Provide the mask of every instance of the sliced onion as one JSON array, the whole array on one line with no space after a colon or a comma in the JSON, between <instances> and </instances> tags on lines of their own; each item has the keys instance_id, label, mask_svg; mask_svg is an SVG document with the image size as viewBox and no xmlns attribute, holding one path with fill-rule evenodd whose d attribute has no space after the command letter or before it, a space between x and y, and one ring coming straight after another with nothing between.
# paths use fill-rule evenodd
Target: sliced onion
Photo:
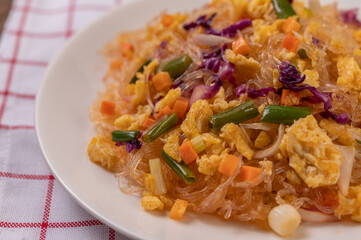
<instances>
[{"instance_id":1,"label":"sliced onion","mask_svg":"<svg viewBox=\"0 0 361 240\"><path fill-rule=\"evenodd\" d=\"M255 152L254 157L258 159L269 157L276 153L279 149L279 147L281 143L282 139L284 135L284 125L282 124L280 124L278 132L278 135L275 143L270 147L266 149Z\"/></svg>"},{"instance_id":2,"label":"sliced onion","mask_svg":"<svg viewBox=\"0 0 361 240\"><path fill-rule=\"evenodd\" d=\"M339 187L342 194L346 196L348 195L349 185L350 183L352 170L355 156L355 147L353 146L338 146L339 151L340 150L342 157L342 162L340 168L340 174L337 183Z\"/></svg>"},{"instance_id":3,"label":"sliced onion","mask_svg":"<svg viewBox=\"0 0 361 240\"><path fill-rule=\"evenodd\" d=\"M259 130L270 131L274 129L273 125L266 123L251 123L247 124L242 124L243 127L247 129L255 129Z\"/></svg>"},{"instance_id":4,"label":"sliced onion","mask_svg":"<svg viewBox=\"0 0 361 240\"><path fill-rule=\"evenodd\" d=\"M309 0L309 6L311 11L313 15L318 15L322 13L322 8L319 0Z\"/></svg>"},{"instance_id":5,"label":"sliced onion","mask_svg":"<svg viewBox=\"0 0 361 240\"><path fill-rule=\"evenodd\" d=\"M306 210L301 208L297 210L300 213L302 221L307 222L318 223L322 223L338 221L339 220L336 216L327 214L318 211L314 211Z\"/></svg>"},{"instance_id":6,"label":"sliced onion","mask_svg":"<svg viewBox=\"0 0 361 240\"><path fill-rule=\"evenodd\" d=\"M207 34L196 33L193 38L195 42L196 43L203 46L217 46L217 45L229 43L233 41L232 39L227 38L219 36Z\"/></svg>"}]
</instances>

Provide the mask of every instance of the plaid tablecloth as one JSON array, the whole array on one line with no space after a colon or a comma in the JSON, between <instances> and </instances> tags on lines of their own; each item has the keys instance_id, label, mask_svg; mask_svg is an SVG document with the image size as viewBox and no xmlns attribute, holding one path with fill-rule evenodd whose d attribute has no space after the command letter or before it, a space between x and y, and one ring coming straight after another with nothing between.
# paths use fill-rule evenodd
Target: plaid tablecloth
<instances>
[{"instance_id":1,"label":"plaid tablecloth","mask_svg":"<svg viewBox=\"0 0 361 240\"><path fill-rule=\"evenodd\" d=\"M55 55L70 36L110 9L127 1L111 0L14 0L11 11L0 40L0 239L90 239L128 239L91 216L77 205L54 178L46 164L39 147L34 128L34 107L36 93L48 63Z\"/></svg>"}]
</instances>

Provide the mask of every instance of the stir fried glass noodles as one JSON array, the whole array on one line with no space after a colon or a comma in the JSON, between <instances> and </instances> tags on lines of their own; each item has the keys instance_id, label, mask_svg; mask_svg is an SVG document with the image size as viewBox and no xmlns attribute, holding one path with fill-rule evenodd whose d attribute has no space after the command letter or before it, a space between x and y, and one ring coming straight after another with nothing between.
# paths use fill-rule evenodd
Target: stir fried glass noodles
<instances>
[{"instance_id":1,"label":"stir fried glass noodles","mask_svg":"<svg viewBox=\"0 0 361 240\"><path fill-rule=\"evenodd\" d=\"M291 235L301 222L329 222L349 218L361 222L361 98L361 25L356 16L357 10L339 10L336 3L322 7L317 0L312 0L307 4L301 1L275 0L216 0L191 13L161 14L149 22L144 29L120 34L105 46L103 53L110 65L103 80L106 88L91 106L90 118L96 127L97 133L88 146L89 159L116 174L121 191L142 196L140 205L147 211L169 211L170 218L180 220L188 212L216 214L225 219L255 222L269 227L282 236Z\"/></svg>"}]
</instances>

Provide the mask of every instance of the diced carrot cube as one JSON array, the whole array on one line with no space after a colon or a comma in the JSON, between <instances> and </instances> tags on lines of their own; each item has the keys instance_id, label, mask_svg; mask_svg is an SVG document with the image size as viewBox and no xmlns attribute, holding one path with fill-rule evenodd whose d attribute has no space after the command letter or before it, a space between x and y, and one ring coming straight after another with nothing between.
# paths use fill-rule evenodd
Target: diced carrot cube
<instances>
[{"instance_id":1,"label":"diced carrot cube","mask_svg":"<svg viewBox=\"0 0 361 240\"><path fill-rule=\"evenodd\" d=\"M247 40L242 37L239 37L236 41L232 43L232 50L237 54L247 55L251 50L251 48L247 41Z\"/></svg>"},{"instance_id":2,"label":"diced carrot cube","mask_svg":"<svg viewBox=\"0 0 361 240\"><path fill-rule=\"evenodd\" d=\"M172 111L177 114L178 118L181 119L184 115L188 108L189 101L186 98L180 97L175 103Z\"/></svg>"},{"instance_id":3,"label":"diced carrot cube","mask_svg":"<svg viewBox=\"0 0 361 240\"><path fill-rule=\"evenodd\" d=\"M166 115L170 116L172 113L172 111L169 106L165 106L155 117L156 120L160 119L162 116Z\"/></svg>"},{"instance_id":4,"label":"diced carrot cube","mask_svg":"<svg viewBox=\"0 0 361 240\"><path fill-rule=\"evenodd\" d=\"M284 105L292 106L293 105L298 105L300 104L301 96L301 92L291 91L293 90L287 89L283 89L282 91L281 100L281 104Z\"/></svg>"},{"instance_id":5,"label":"diced carrot cube","mask_svg":"<svg viewBox=\"0 0 361 240\"><path fill-rule=\"evenodd\" d=\"M228 177L232 176L232 174L236 171L240 158L234 155L226 154L225 154L221 163L218 169L218 171Z\"/></svg>"},{"instance_id":6,"label":"diced carrot cube","mask_svg":"<svg viewBox=\"0 0 361 240\"><path fill-rule=\"evenodd\" d=\"M291 17L290 17L283 23L282 28L283 32L286 33L292 33L292 29L293 30L297 32L300 30L301 26L297 21L295 18Z\"/></svg>"},{"instance_id":7,"label":"diced carrot cube","mask_svg":"<svg viewBox=\"0 0 361 240\"><path fill-rule=\"evenodd\" d=\"M182 159L187 165L195 161L198 157L197 153L194 150L192 145L190 141L185 141L179 148L179 153Z\"/></svg>"},{"instance_id":8,"label":"diced carrot cube","mask_svg":"<svg viewBox=\"0 0 361 240\"><path fill-rule=\"evenodd\" d=\"M172 81L169 73L167 72L158 72L157 74L153 76L152 80L157 91L161 91L165 89L170 87L171 86L173 82Z\"/></svg>"},{"instance_id":9,"label":"diced carrot cube","mask_svg":"<svg viewBox=\"0 0 361 240\"><path fill-rule=\"evenodd\" d=\"M175 19L172 15L164 14L162 17L161 22L164 27L168 27L173 23Z\"/></svg>"},{"instance_id":10,"label":"diced carrot cube","mask_svg":"<svg viewBox=\"0 0 361 240\"><path fill-rule=\"evenodd\" d=\"M262 169L260 168L249 166L242 166L240 172L239 177L241 181L251 181L260 175L262 171Z\"/></svg>"},{"instance_id":11,"label":"diced carrot cube","mask_svg":"<svg viewBox=\"0 0 361 240\"><path fill-rule=\"evenodd\" d=\"M148 128L153 125L153 124L157 121L153 119L148 117L148 118L145 119L142 126L145 128Z\"/></svg>"},{"instance_id":12,"label":"diced carrot cube","mask_svg":"<svg viewBox=\"0 0 361 240\"><path fill-rule=\"evenodd\" d=\"M109 63L111 64L109 65L110 69L114 70L115 69L119 69L122 64L122 62L118 60L115 60Z\"/></svg>"},{"instance_id":13,"label":"diced carrot cube","mask_svg":"<svg viewBox=\"0 0 361 240\"><path fill-rule=\"evenodd\" d=\"M301 42L301 40L297 38L297 37L290 33L286 35L282 42L282 46L288 50L292 52L296 53L299 46Z\"/></svg>"},{"instance_id":14,"label":"diced carrot cube","mask_svg":"<svg viewBox=\"0 0 361 240\"><path fill-rule=\"evenodd\" d=\"M100 112L103 114L109 115L113 115L115 112L115 104L114 102L106 101L102 101L100 108Z\"/></svg>"},{"instance_id":15,"label":"diced carrot cube","mask_svg":"<svg viewBox=\"0 0 361 240\"><path fill-rule=\"evenodd\" d=\"M177 199L174 203L170 211L169 216L171 218L175 220L181 220L183 217L188 205L188 201L179 199Z\"/></svg>"}]
</instances>

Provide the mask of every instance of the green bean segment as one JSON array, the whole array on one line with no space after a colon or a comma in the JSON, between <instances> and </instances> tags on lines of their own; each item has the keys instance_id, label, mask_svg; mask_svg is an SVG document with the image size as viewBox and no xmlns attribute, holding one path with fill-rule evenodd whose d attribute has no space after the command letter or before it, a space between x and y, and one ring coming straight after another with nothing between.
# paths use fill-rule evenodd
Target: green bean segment
<instances>
[{"instance_id":1,"label":"green bean segment","mask_svg":"<svg viewBox=\"0 0 361 240\"><path fill-rule=\"evenodd\" d=\"M298 52L299 57L302 59L304 59L309 58L306 51L304 50L306 49L299 49Z\"/></svg>"},{"instance_id":2,"label":"green bean segment","mask_svg":"<svg viewBox=\"0 0 361 240\"><path fill-rule=\"evenodd\" d=\"M217 131L222 128L225 124L230 123L240 123L256 117L260 114L257 107L254 102L255 101L250 101L245 103L223 112L222 112L212 116L209 118L209 122L212 127L212 131Z\"/></svg>"},{"instance_id":3,"label":"green bean segment","mask_svg":"<svg viewBox=\"0 0 361 240\"><path fill-rule=\"evenodd\" d=\"M141 65L132 78L130 82L130 84L135 84L135 83L137 80L136 73L140 72L141 74L144 70L144 67L148 65L151 61L151 59L149 59L142 65Z\"/></svg>"},{"instance_id":4,"label":"green bean segment","mask_svg":"<svg viewBox=\"0 0 361 240\"><path fill-rule=\"evenodd\" d=\"M303 118L311 114L311 108L305 107L286 106L280 105L267 105L264 110L263 115L261 119L261 122L280 124L292 125L295 121L301 118Z\"/></svg>"},{"instance_id":5,"label":"green bean segment","mask_svg":"<svg viewBox=\"0 0 361 240\"><path fill-rule=\"evenodd\" d=\"M141 132L137 130L121 131L117 131L119 130L111 132L112 140L112 141L117 142L127 142L133 140L133 139L137 139L140 133Z\"/></svg>"},{"instance_id":6,"label":"green bean segment","mask_svg":"<svg viewBox=\"0 0 361 240\"><path fill-rule=\"evenodd\" d=\"M287 19L288 17L296 15L296 13L292 7L288 0L272 0L273 6L275 11L278 18L279 19Z\"/></svg>"},{"instance_id":7,"label":"green bean segment","mask_svg":"<svg viewBox=\"0 0 361 240\"><path fill-rule=\"evenodd\" d=\"M182 75L188 68L191 65L192 61L192 60L188 54L186 54L182 56L173 60L168 63L163 67L162 71L168 72L173 79L174 79Z\"/></svg>"},{"instance_id":8,"label":"green bean segment","mask_svg":"<svg viewBox=\"0 0 361 240\"><path fill-rule=\"evenodd\" d=\"M191 171L187 165L181 162L182 163L179 163L172 158L163 150L161 154L161 155L163 159L177 174L177 175L181 177L183 181L187 184L192 184L196 182L196 178L195 174Z\"/></svg>"},{"instance_id":9,"label":"green bean segment","mask_svg":"<svg viewBox=\"0 0 361 240\"><path fill-rule=\"evenodd\" d=\"M162 121L157 124L145 134L144 134L142 138L144 142L149 143L154 141L155 140L164 133L166 132L174 126L178 122L178 118L176 114L174 113L171 114L171 115Z\"/></svg>"}]
</instances>

